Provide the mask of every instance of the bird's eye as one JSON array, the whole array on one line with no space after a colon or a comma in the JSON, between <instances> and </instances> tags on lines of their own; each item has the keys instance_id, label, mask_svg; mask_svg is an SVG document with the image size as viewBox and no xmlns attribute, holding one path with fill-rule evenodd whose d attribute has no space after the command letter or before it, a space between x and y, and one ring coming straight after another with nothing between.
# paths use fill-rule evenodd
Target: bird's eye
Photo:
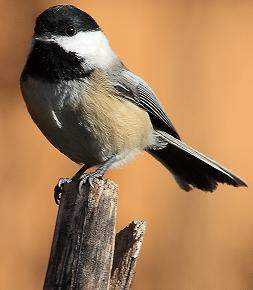
<instances>
[{"instance_id":1,"label":"bird's eye","mask_svg":"<svg viewBox=\"0 0 253 290\"><path fill-rule=\"evenodd\" d=\"M74 27L76 26L71 25L67 27L65 31L66 33L66 35L70 36L74 36L77 32L76 28Z\"/></svg>"}]
</instances>

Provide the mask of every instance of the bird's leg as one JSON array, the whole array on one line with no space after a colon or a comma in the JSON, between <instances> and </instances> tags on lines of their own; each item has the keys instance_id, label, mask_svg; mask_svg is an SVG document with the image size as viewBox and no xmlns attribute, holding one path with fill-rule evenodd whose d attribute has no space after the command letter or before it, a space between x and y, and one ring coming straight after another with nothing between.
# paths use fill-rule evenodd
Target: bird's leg
<instances>
[{"instance_id":1,"label":"bird's leg","mask_svg":"<svg viewBox=\"0 0 253 290\"><path fill-rule=\"evenodd\" d=\"M89 183L91 187L94 187L94 183L93 185L94 179L103 177L103 176L108 168L109 169L112 165L117 159L117 157L115 156L113 156L102 164L96 171L89 173L84 173L80 176L79 191L80 193L81 191L82 185L86 183L87 182Z\"/></svg>"},{"instance_id":2,"label":"bird's leg","mask_svg":"<svg viewBox=\"0 0 253 290\"><path fill-rule=\"evenodd\" d=\"M81 169L71 178L60 178L54 189L54 199L56 204L59 205L60 205L61 198L63 191L64 184L69 183L73 180L76 179L80 179L80 178L84 173L90 166L87 164L86 164L81 167Z\"/></svg>"},{"instance_id":3,"label":"bird's leg","mask_svg":"<svg viewBox=\"0 0 253 290\"><path fill-rule=\"evenodd\" d=\"M72 178L72 180L79 180L81 177L85 172L85 171L91 167L91 164L90 166L87 162L86 164L82 166L80 170L78 170Z\"/></svg>"}]
</instances>

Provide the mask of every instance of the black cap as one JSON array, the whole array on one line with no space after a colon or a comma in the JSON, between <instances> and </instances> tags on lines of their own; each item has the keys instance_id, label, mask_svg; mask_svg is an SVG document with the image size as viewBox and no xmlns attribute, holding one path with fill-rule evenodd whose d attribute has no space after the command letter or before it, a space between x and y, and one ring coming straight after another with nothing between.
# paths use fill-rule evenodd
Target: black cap
<instances>
[{"instance_id":1,"label":"black cap","mask_svg":"<svg viewBox=\"0 0 253 290\"><path fill-rule=\"evenodd\" d=\"M37 17L34 32L36 36L50 35L71 36L75 34L80 31L92 31L101 30L96 22L91 16L79 9L74 6L70 5L60 5L49 8L43 12Z\"/></svg>"}]
</instances>

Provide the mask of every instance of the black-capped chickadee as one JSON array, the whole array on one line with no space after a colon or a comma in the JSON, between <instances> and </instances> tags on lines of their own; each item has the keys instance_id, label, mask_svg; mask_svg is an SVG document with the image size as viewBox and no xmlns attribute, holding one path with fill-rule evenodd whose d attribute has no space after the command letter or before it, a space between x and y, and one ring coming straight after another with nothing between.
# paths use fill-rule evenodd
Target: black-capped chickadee
<instances>
[{"instance_id":1,"label":"black-capped chickadee","mask_svg":"<svg viewBox=\"0 0 253 290\"><path fill-rule=\"evenodd\" d=\"M176 130L152 90L142 79L131 72L126 68L111 48L105 35L94 19L86 13L71 5L60 5L47 9L37 17L31 49L21 76L21 90L31 117L48 140L60 151L74 161L84 165L77 175L82 183L87 181L91 184L94 177L102 177L106 170L110 167L122 164L139 152L145 151L149 153L164 165L173 175L181 188L188 191L194 187L206 191L211 191L215 190L219 182L235 186L247 186L244 182L232 173L217 163L182 142ZM85 173L86 169L99 164L98 169L91 173Z\"/></svg>"}]
</instances>

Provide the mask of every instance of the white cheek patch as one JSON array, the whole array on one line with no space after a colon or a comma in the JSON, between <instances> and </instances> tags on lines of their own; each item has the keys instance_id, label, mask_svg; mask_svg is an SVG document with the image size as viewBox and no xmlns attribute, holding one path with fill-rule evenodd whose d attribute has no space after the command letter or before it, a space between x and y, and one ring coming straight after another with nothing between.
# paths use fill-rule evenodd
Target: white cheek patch
<instances>
[{"instance_id":1,"label":"white cheek patch","mask_svg":"<svg viewBox=\"0 0 253 290\"><path fill-rule=\"evenodd\" d=\"M115 54L112 50L106 37L102 31L89 31L85 32L80 32L75 35L71 37L63 36L54 37L54 41L63 48L66 52L75 52L78 56L83 57L86 61L88 65L102 68L107 66L111 64L116 58Z\"/></svg>"}]
</instances>

